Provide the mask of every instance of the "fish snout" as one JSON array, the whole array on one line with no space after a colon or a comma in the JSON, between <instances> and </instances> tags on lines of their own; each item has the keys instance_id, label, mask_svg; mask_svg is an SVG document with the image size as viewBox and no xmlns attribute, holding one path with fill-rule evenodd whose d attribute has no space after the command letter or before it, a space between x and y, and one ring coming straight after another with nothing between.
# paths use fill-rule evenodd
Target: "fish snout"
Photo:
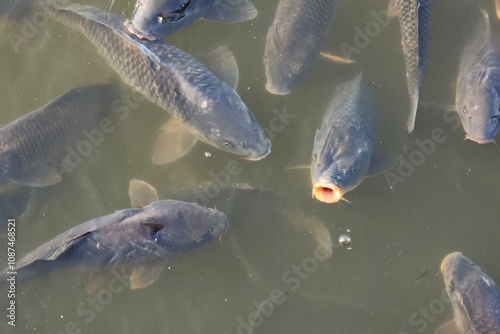
<instances>
[{"instance_id":1,"label":"fish snout","mask_svg":"<svg viewBox=\"0 0 500 334\"><path fill-rule=\"evenodd\" d=\"M264 158L271 153L271 144L270 142L267 138L264 143L261 144L246 157L246 159L252 161L256 161L260 160Z\"/></svg>"},{"instance_id":2,"label":"fish snout","mask_svg":"<svg viewBox=\"0 0 500 334\"><path fill-rule=\"evenodd\" d=\"M494 139L492 138L487 138L477 137L473 135L467 134L465 138L465 140L470 140L475 142L479 144L483 144L496 143Z\"/></svg>"},{"instance_id":3,"label":"fish snout","mask_svg":"<svg viewBox=\"0 0 500 334\"><path fill-rule=\"evenodd\" d=\"M440 267L440 270L443 275L446 269L451 263L451 261L455 260L458 257L462 256L462 253L458 252L454 252L449 254L442 260Z\"/></svg>"},{"instance_id":4,"label":"fish snout","mask_svg":"<svg viewBox=\"0 0 500 334\"><path fill-rule=\"evenodd\" d=\"M290 92L290 90L286 88L282 87L280 87L277 85L275 85L268 81L266 84L266 90L273 94L278 95L288 95Z\"/></svg>"},{"instance_id":5,"label":"fish snout","mask_svg":"<svg viewBox=\"0 0 500 334\"><path fill-rule=\"evenodd\" d=\"M125 20L124 25L127 31L132 35L140 39L144 39L152 41L155 41L157 38L150 32L145 32L146 29L142 29L141 27L137 27L137 26L134 22L130 20Z\"/></svg>"}]
</instances>

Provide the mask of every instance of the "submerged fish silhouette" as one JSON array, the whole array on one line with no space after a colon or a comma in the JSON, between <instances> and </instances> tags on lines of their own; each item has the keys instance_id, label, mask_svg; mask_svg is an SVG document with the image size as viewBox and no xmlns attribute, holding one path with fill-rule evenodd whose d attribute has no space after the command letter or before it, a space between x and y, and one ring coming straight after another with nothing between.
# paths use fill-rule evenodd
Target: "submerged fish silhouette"
<instances>
[{"instance_id":1,"label":"submerged fish silhouette","mask_svg":"<svg viewBox=\"0 0 500 334\"><path fill-rule=\"evenodd\" d=\"M15 268L9 268L0 273L0 282L5 283L10 271L17 271L18 280L25 280L48 274L53 271L65 268L85 268L94 272L92 280L87 283L90 291L100 288L96 284L110 269L121 266L133 266L130 284L131 289L144 287L154 282L159 276L169 257L198 247L206 242L217 238L225 232L228 222L225 214L216 210L203 207L197 204L171 200L158 201L156 190L143 181L131 180L129 192L133 205L144 207L123 210L85 222L59 235L28 254L18 261Z\"/></svg>"}]
</instances>

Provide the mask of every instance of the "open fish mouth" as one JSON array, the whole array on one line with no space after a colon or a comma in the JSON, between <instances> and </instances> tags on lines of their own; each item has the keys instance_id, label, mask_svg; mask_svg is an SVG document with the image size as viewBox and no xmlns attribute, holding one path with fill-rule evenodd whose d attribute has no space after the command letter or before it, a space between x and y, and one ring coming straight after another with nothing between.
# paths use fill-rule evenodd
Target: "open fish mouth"
<instances>
[{"instance_id":1,"label":"open fish mouth","mask_svg":"<svg viewBox=\"0 0 500 334\"><path fill-rule=\"evenodd\" d=\"M339 200L343 200L343 190L335 184L328 182L318 182L314 184L312 192L312 196L318 200L325 203L335 203L339 201Z\"/></svg>"}]
</instances>

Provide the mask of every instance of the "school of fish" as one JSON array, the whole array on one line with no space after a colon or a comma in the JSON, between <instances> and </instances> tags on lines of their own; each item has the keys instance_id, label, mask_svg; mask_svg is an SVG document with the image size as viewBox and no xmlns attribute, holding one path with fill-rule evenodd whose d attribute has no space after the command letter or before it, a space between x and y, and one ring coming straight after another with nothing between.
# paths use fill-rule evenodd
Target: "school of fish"
<instances>
[{"instance_id":1,"label":"school of fish","mask_svg":"<svg viewBox=\"0 0 500 334\"><path fill-rule=\"evenodd\" d=\"M226 45L219 46L208 52L205 61L200 61L163 38L201 20L232 24L253 20L258 16L257 7L249 0L136 0L130 18L98 8L76 3L60 3L55 0L40 0L36 3L54 20L80 32L127 86L168 113L170 119L160 128L151 162L164 165L186 156L198 140L213 147L250 161L261 161L271 153L271 142L263 128L238 93L239 70L236 58ZM100 290L104 278L114 267L131 268L130 287L134 289L147 287L159 279L163 269L170 259L223 236L229 226L228 218L234 215L225 197L200 204L170 199L160 200L155 188L147 183L133 179L129 186L131 207L74 225L27 254L17 262L15 269L22 285L60 270L78 268L90 271L86 286L88 293ZM49 103L0 127L0 185L16 184L31 187L46 187L62 182L70 148L87 138L103 117L113 117L112 106L120 97L120 86L101 83L70 89ZM312 197L318 201L329 204L347 200L344 195L357 187L368 177L384 171L393 164L390 153L380 146L377 99L371 83L357 69L351 78L335 85L325 102L330 101L314 137L310 167ZM281 95L300 93L300 84L315 67L336 17L343 12L338 0L280 0L264 41L262 65L267 80L261 84L270 94ZM460 118L466 138L480 144L494 143L500 129L500 49L498 25L479 4L476 16L472 16L474 29L466 31L463 50L458 57L454 109ZM500 333L500 289L482 269L461 253L455 251L445 257L441 265L446 291L453 307L454 318L436 330L435 334L478 333ZM432 29L433 0L387 0L387 15L398 19L401 42L401 49L387 51L390 56L404 58L408 104L405 128L410 135L414 131ZM0 6L0 16L19 18L31 9L31 4L25 0L4 2ZM279 201L272 194L233 189L227 198L241 198L249 203L265 200L272 204ZM6 269L0 273L0 288L4 285L12 270ZM314 227L329 237L328 230L320 223L314 221ZM496 15L500 18L500 1L495 0ZM68 40L68 47L85 48L73 42ZM18 191L11 196L22 197Z\"/></svg>"}]
</instances>

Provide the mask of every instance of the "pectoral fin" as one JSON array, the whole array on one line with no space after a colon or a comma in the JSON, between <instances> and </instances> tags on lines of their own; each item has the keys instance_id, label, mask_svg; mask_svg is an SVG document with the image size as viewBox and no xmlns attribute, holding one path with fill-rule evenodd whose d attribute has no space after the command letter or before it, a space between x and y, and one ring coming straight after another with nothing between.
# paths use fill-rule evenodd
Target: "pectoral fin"
<instances>
[{"instance_id":1,"label":"pectoral fin","mask_svg":"<svg viewBox=\"0 0 500 334\"><path fill-rule=\"evenodd\" d=\"M108 271L103 270L99 271L94 271L90 272L89 277L85 285L85 287L87 294L91 295L95 294L104 287L109 280L113 277L111 273Z\"/></svg>"},{"instance_id":2,"label":"pectoral fin","mask_svg":"<svg viewBox=\"0 0 500 334\"><path fill-rule=\"evenodd\" d=\"M455 320L452 320L440 326L434 333L435 334L460 334L464 332L462 331L460 331Z\"/></svg>"},{"instance_id":3,"label":"pectoral fin","mask_svg":"<svg viewBox=\"0 0 500 334\"><path fill-rule=\"evenodd\" d=\"M163 263L154 263L140 264L136 265L133 269L132 274L129 280L131 289L136 289L143 288L151 284L157 280L166 264L162 262Z\"/></svg>"},{"instance_id":4,"label":"pectoral fin","mask_svg":"<svg viewBox=\"0 0 500 334\"><path fill-rule=\"evenodd\" d=\"M258 14L258 12L250 0L243 0L239 1L238 0L239 4L234 4L234 1L228 0L222 0L220 1L214 1L214 5L204 16L205 20L206 19L217 21L225 23L233 23L247 21L255 18Z\"/></svg>"},{"instance_id":5,"label":"pectoral fin","mask_svg":"<svg viewBox=\"0 0 500 334\"><path fill-rule=\"evenodd\" d=\"M192 148L196 143L197 139L187 128L187 127L175 118L171 118L160 128L160 132L157 137L151 161L154 165L161 165L169 163L179 159L189 153Z\"/></svg>"},{"instance_id":6,"label":"pectoral fin","mask_svg":"<svg viewBox=\"0 0 500 334\"><path fill-rule=\"evenodd\" d=\"M143 181L135 179L132 179L129 183L129 189L128 193L131 200L132 207L136 208L140 208L145 206L153 202L159 201L159 197L156 189L147 183Z\"/></svg>"},{"instance_id":7,"label":"pectoral fin","mask_svg":"<svg viewBox=\"0 0 500 334\"><path fill-rule=\"evenodd\" d=\"M235 58L233 54L227 47L228 46L223 45L210 52L205 59L204 64L213 74L232 88L235 89L237 88L239 80L239 71L237 63Z\"/></svg>"},{"instance_id":8,"label":"pectoral fin","mask_svg":"<svg viewBox=\"0 0 500 334\"><path fill-rule=\"evenodd\" d=\"M48 165L41 165L26 172L22 174L14 180L17 182L24 185L34 187L42 187L56 184L62 181L62 177L55 168Z\"/></svg>"},{"instance_id":9,"label":"pectoral fin","mask_svg":"<svg viewBox=\"0 0 500 334\"><path fill-rule=\"evenodd\" d=\"M355 63L355 61L347 58L345 58L335 55L323 52L321 52L320 55L324 58L333 62L341 64L350 64Z\"/></svg>"},{"instance_id":10,"label":"pectoral fin","mask_svg":"<svg viewBox=\"0 0 500 334\"><path fill-rule=\"evenodd\" d=\"M500 0L495 0L496 12L497 18L500 19Z\"/></svg>"}]
</instances>

